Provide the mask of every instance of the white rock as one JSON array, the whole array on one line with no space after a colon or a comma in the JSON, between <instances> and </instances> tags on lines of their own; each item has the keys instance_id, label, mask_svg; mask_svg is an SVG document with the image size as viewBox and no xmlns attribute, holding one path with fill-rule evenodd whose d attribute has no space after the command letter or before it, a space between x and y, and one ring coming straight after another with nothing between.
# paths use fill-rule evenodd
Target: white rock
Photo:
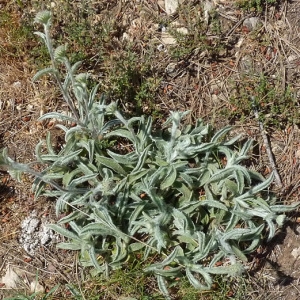
<instances>
[{"instance_id":1,"label":"white rock","mask_svg":"<svg viewBox=\"0 0 300 300\"><path fill-rule=\"evenodd\" d=\"M20 278L17 274L13 269L11 266L8 266L7 270L4 276L2 277L1 282L1 283L5 284L5 287L9 289L14 289L18 287L18 283L20 283Z\"/></svg>"},{"instance_id":2,"label":"white rock","mask_svg":"<svg viewBox=\"0 0 300 300\"><path fill-rule=\"evenodd\" d=\"M33 293L41 293L45 292L45 291L44 287L37 281L35 280L31 282L30 287L30 291Z\"/></svg>"},{"instance_id":3,"label":"white rock","mask_svg":"<svg viewBox=\"0 0 300 300\"><path fill-rule=\"evenodd\" d=\"M165 10L168 15L175 13L178 7L179 3L179 1L177 0L165 0Z\"/></svg>"}]
</instances>

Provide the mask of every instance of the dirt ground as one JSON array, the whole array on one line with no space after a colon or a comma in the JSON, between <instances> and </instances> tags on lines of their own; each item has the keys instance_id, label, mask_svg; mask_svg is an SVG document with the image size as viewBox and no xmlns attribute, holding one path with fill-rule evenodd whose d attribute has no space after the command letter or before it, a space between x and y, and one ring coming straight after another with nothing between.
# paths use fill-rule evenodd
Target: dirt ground
<instances>
[{"instance_id":1,"label":"dirt ground","mask_svg":"<svg viewBox=\"0 0 300 300\"><path fill-rule=\"evenodd\" d=\"M120 33L116 33L113 39L114 47L111 51L112 62L116 62L123 37L130 39L141 53L147 52L154 44L156 49L155 59L152 63L152 74L163 78L155 90L154 107L160 110L162 120L170 110L192 110L188 123L200 117L218 127L228 124L233 125L233 133L242 133L245 138L253 138L257 143L258 150L255 154L254 168L266 175L270 172L270 165L257 120L250 115L241 120L221 114L222 108L236 109L230 100L237 92L236 82L243 86L250 67L258 74L263 73L281 79L282 86L291 85L295 96L295 110L299 109L300 87L299 80L300 62L300 1L281 1L278 7L271 7L262 14L246 12L236 8L233 1L216 1L212 2L220 20L221 31L218 38L211 35L209 43L212 48L217 46L218 39L224 39L229 46L224 51L222 46L214 56L210 50L194 47L181 59L176 59L169 54L168 49L175 45L170 36L158 29L161 20L171 19L178 22L177 27L190 30L182 13L168 16L164 10L163 1L150 1L112 1L108 4L94 4L93 22L103 22L114 18L120 25ZM80 282L81 271L78 266L76 253L56 250L55 243L61 238L53 235L43 244L44 225L56 221L52 200L42 199L35 200L31 191L32 178L26 175L21 182L13 181L5 169L0 169L0 279L6 272L9 267L20 270L18 274L22 277L26 288L38 276L38 280L47 291L58 283ZM31 79L37 70L34 57L27 50L38 44L36 40L28 41L25 48L20 45L11 45L7 34L9 25L3 21L0 29L0 148L7 147L11 157L17 161L28 163L35 161L34 153L36 144L45 137L49 129L56 137L55 142L61 142L52 122L41 122L36 120L45 112L65 109L49 77L33 84ZM263 300L295 300L300 298L300 219L295 211L291 216L287 226L280 231L270 244L263 247L251 256L249 271ZM267 132L283 186L279 189L274 188L283 202L291 203L299 200L300 194L300 120L291 124ZM105 85L105 75L109 67L103 64L99 68L97 58L86 66ZM26 251L24 247L24 231L29 231L28 218L35 219L36 223L29 238L37 240L35 247ZM18 23L20 19L35 15L34 11L18 10L12 4L11 12L14 17L10 22ZM254 29L248 24L254 20L262 24L255 38L250 34ZM11 290L4 286L0 286L0 299L10 295ZM195 10L202 6L201 1L191 1L188 9ZM122 109L130 111L131 104L121 100ZM55 17L61 18L57 5L52 7ZM151 113L148 103L142 107L142 112L147 114ZM258 37L268 37L268 43L262 44ZM258 299L250 294L239 299ZM7 7L8 2L0 1L1 8ZM19 55L14 55L15 47L21 48ZM41 7L46 9L48 2L42 1ZM68 300L68 294L61 296Z\"/></svg>"}]
</instances>

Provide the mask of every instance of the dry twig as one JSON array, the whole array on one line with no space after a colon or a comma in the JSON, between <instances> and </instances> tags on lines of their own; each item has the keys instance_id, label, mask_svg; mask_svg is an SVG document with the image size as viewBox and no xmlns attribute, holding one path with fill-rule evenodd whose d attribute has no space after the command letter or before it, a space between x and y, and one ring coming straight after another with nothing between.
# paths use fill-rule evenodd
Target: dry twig
<instances>
[{"instance_id":1,"label":"dry twig","mask_svg":"<svg viewBox=\"0 0 300 300\"><path fill-rule=\"evenodd\" d=\"M266 149L267 154L269 159L270 165L274 174L275 178L276 185L280 188L284 187L283 186L282 181L276 167L276 162L275 164L274 156L272 152L270 143L265 130L264 127L263 123L259 120L259 116L257 106L256 108L254 97L250 97L253 104L253 109L255 117L258 120L260 132L262 136L264 145Z\"/></svg>"}]
</instances>

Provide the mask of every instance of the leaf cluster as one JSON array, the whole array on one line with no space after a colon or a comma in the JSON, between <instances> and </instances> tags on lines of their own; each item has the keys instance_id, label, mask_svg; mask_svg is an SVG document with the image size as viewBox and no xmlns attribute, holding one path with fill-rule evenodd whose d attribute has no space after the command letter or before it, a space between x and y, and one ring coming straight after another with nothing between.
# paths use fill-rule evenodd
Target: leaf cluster
<instances>
[{"instance_id":1,"label":"leaf cluster","mask_svg":"<svg viewBox=\"0 0 300 300\"><path fill-rule=\"evenodd\" d=\"M57 224L48 225L68 240L59 244L60 248L80 251L81 263L85 266L92 266L95 273L106 273L119 268L132 257L142 254L144 262L155 254L155 260L143 270L156 275L160 290L168 297L167 283L183 276L197 289L210 289L214 274L236 276L243 271L242 262L247 261L247 255L256 249L266 235L268 239L274 237L277 227L282 225L285 219L284 213L295 209L299 204L288 206L276 204L276 200L268 194L267 190L273 180L273 175L266 179L262 175L243 166L252 143L248 140L240 149L235 146L240 137L225 138L231 127L225 127L216 132L200 120L194 125L182 126L182 120L189 112L172 112L160 131L154 130L151 117L140 116L126 119L119 110L116 103L106 104L103 98L97 100L97 86L89 90L87 74L75 74L80 63L70 64L63 45L53 50L49 32L52 16L47 12L38 13L36 21L43 24L45 33L37 32L45 42L51 57L51 66L39 72L34 79L46 73L54 76L71 113L70 115L54 112L45 115L40 119L53 118L61 120L60 128L65 138L65 142L61 149L53 149L49 133L45 142L37 144L36 157L45 167L41 173L34 173L36 178L33 187L36 196L44 195L56 198L56 212L58 216L64 215ZM21 166L12 162L3 151L2 159L6 164L17 168ZM67 74L61 75L57 64L63 64ZM27 167L20 171L31 172Z\"/></svg>"}]
</instances>

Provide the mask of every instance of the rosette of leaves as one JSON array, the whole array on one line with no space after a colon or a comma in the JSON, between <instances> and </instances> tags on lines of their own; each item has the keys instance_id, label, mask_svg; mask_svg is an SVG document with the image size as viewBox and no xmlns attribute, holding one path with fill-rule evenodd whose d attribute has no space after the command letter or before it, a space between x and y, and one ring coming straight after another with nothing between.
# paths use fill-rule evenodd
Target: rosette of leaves
<instances>
[{"instance_id":1,"label":"rosette of leaves","mask_svg":"<svg viewBox=\"0 0 300 300\"><path fill-rule=\"evenodd\" d=\"M69 106L71 115L54 112L48 113L40 119L53 118L62 120L62 124L57 126L62 130L65 140L61 149L53 149L49 133L45 142L37 144L36 157L45 167L41 173L34 172L28 168L14 162L3 151L1 160L13 169L30 172L36 176L33 187L36 197L42 194L56 198L56 212L58 216L64 215L57 224L48 225L69 240L58 245L62 249L80 250L81 263L85 266L92 266L96 272L106 272L121 267L134 253L142 254L145 261L155 253L156 259L155 263L145 265L145 271L156 275L160 290L168 297L167 283L184 275L196 289L209 289L215 274L237 275L243 271L243 261L247 261L247 255L258 247L265 236L270 240L275 234L276 228L282 225L285 219L285 212L295 209L299 204L287 206L276 203L276 199L268 194L267 189L273 181L273 175L266 179L258 173L247 168L243 164L251 147L251 141L246 142L242 147L235 147L240 136L227 140L226 136L231 127L226 127L216 132L200 120L194 125L182 126L182 120L188 112L172 112L161 130L154 130L151 117L144 116L127 119L122 115L115 103L105 104L104 99L96 100L97 86L89 90L85 74L76 74L79 62L72 66L67 58L65 48L59 47L54 51L49 32L52 17L47 11L37 16L36 21L43 24L45 33L38 33L46 43L51 59L51 67L38 72L34 79L48 72L55 77L64 99ZM61 73L60 63L65 66L66 74ZM77 124L71 128L70 122ZM126 146L120 149L121 144Z\"/></svg>"}]
</instances>

